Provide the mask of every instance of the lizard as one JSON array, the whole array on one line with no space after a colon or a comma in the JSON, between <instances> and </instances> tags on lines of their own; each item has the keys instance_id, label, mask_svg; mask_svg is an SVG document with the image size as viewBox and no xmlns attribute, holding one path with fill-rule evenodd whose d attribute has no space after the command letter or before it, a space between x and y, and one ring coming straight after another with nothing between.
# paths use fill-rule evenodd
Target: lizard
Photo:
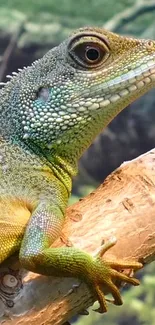
<instances>
[{"instance_id":1,"label":"lizard","mask_svg":"<svg viewBox=\"0 0 155 325\"><path fill-rule=\"evenodd\" d=\"M97 255L93 256L73 246L51 248L52 243L62 234L65 217L65 213L72 186L72 178L78 173L78 160L95 138L112 119L130 103L155 86L155 41L149 40L137 39L116 34L101 28L93 27L83 27L76 31L59 45L49 51L45 55L17 73L13 73L9 81L5 83L0 91L0 233L0 264L4 263L8 258L17 252L21 266L30 271L49 276L51 275L78 278L87 283L96 299L100 305L97 311L102 313L107 311L107 303L101 287L105 285L114 298L114 304L119 305L123 304L120 292L116 285L117 280L136 285L140 284L137 279L122 273L122 269L131 269L135 271L142 267L141 263L134 261L109 261L104 256L105 251L115 244L114 240L110 239L100 247Z\"/></svg>"}]
</instances>

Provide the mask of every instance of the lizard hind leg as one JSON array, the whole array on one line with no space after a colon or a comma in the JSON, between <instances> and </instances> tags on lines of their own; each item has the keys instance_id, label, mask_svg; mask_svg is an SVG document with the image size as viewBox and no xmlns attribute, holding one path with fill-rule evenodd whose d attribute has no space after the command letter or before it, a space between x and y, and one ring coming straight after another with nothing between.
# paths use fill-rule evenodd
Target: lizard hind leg
<instances>
[{"instance_id":1,"label":"lizard hind leg","mask_svg":"<svg viewBox=\"0 0 155 325\"><path fill-rule=\"evenodd\" d=\"M119 261L119 263L110 262L105 258L101 256L114 245L114 240L109 241L103 245L96 256L92 256L89 254L74 247L50 247L56 238L61 235L62 227L64 218L61 209L57 206L41 203L34 212L26 229L20 252L20 261L23 267L31 271L45 275L61 276L68 277L76 277L86 282L96 297L100 304L100 308L97 310L101 313L106 312L107 309L105 297L101 288L105 288L106 292L112 294L114 298L114 304L120 305L122 302L121 296L119 290L115 284L115 280L123 281L137 286L140 283L135 279L128 276L118 271L130 266L134 271L142 267L140 263L128 261L129 262Z\"/></svg>"}]
</instances>

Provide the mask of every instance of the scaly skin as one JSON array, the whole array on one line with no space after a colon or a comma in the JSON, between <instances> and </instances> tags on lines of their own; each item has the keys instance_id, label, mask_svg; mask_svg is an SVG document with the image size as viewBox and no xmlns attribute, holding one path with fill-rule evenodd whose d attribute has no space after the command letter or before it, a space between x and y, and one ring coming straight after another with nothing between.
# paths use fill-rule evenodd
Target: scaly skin
<instances>
[{"instance_id":1,"label":"scaly skin","mask_svg":"<svg viewBox=\"0 0 155 325\"><path fill-rule=\"evenodd\" d=\"M43 58L35 62L29 67L14 75L0 92L0 225L0 264L18 250L21 264L24 268L41 274L72 277L78 277L86 282L90 287L100 303L99 312L105 312L107 307L101 286L105 285L113 295L115 304L121 304L122 302L119 291L113 282L118 279L135 285L139 284L137 280L126 276L119 271L125 268L131 268L135 270L141 267L140 263L128 261L108 262L102 256L107 249L114 245L113 239L102 246L98 255L94 257L74 247L56 248L50 248L51 245L60 234L63 226L65 211L71 190L72 178L77 172L77 161L84 151L107 124L123 109L130 103L150 89L155 86L155 42L123 37L98 28L84 28L79 30L57 47L48 52Z\"/></svg>"}]
</instances>

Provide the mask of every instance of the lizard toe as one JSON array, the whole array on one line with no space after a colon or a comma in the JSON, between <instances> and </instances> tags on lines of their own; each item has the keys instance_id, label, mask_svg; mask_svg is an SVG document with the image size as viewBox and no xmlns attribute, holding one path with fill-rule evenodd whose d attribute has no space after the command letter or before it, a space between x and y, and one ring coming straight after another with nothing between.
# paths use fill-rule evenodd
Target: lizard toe
<instances>
[{"instance_id":1,"label":"lizard toe","mask_svg":"<svg viewBox=\"0 0 155 325\"><path fill-rule=\"evenodd\" d=\"M122 300L120 292L116 284L119 280L119 286L123 282L131 284L135 286L139 285L139 280L133 277L131 277L121 272L125 269L131 269L134 271L141 268L142 264L137 262L127 261L119 260L121 261L109 261L102 257L104 253L116 243L116 239L113 239L103 244L98 252L93 259L93 262L91 266L89 265L89 276L90 281L87 279L91 285L94 292L100 305L100 306L96 311L100 313L103 313L107 311L107 304L103 290L107 293L111 293L114 299L112 303L116 305L122 305Z\"/></svg>"}]
</instances>

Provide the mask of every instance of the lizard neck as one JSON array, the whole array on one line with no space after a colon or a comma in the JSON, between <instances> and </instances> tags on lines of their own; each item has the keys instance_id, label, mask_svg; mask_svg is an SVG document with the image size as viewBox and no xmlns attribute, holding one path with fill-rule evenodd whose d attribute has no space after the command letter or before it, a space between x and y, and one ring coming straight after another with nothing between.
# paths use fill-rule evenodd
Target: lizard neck
<instances>
[{"instance_id":1,"label":"lizard neck","mask_svg":"<svg viewBox=\"0 0 155 325\"><path fill-rule=\"evenodd\" d=\"M69 197L71 192L72 186L72 176L76 174L77 171L60 155L54 151L49 153L47 150L42 150L40 147L33 143L28 143L18 138L7 137L0 135L0 155L5 152L5 159L9 168L14 169L14 167L18 166L18 172L22 172L22 170L27 170L29 174L34 173L42 174L48 180L54 182L56 178L64 185L68 193ZM3 166L3 160L2 163Z\"/></svg>"},{"instance_id":2,"label":"lizard neck","mask_svg":"<svg viewBox=\"0 0 155 325\"><path fill-rule=\"evenodd\" d=\"M53 148L53 150L49 150L48 148L42 148L32 141L31 142L23 141L18 141L18 145L25 149L25 148L29 150L29 152L33 152L36 156L38 158L39 158L43 166L42 168L46 171L52 173L56 178L60 180L61 183L63 183L67 190L69 195L70 195L72 187L72 177L77 174L77 169L76 162L74 165L69 162L66 158L61 155L61 152L56 152L58 151Z\"/></svg>"},{"instance_id":3,"label":"lizard neck","mask_svg":"<svg viewBox=\"0 0 155 325\"><path fill-rule=\"evenodd\" d=\"M93 114L87 119L83 119L81 123L77 123L77 125L63 134L63 135L59 137L57 142L48 146L50 148L47 150L49 158L54 155L52 154L53 150L68 163L69 167L70 165L74 171L72 175L73 177L77 172L77 162L85 151L88 149L95 139L117 114L124 108L122 104L118 107L111 105L110 109L109 107L99 111L98 114ZM124 106L126 104L124 101Z\"/></svg>"}]
</instances>

